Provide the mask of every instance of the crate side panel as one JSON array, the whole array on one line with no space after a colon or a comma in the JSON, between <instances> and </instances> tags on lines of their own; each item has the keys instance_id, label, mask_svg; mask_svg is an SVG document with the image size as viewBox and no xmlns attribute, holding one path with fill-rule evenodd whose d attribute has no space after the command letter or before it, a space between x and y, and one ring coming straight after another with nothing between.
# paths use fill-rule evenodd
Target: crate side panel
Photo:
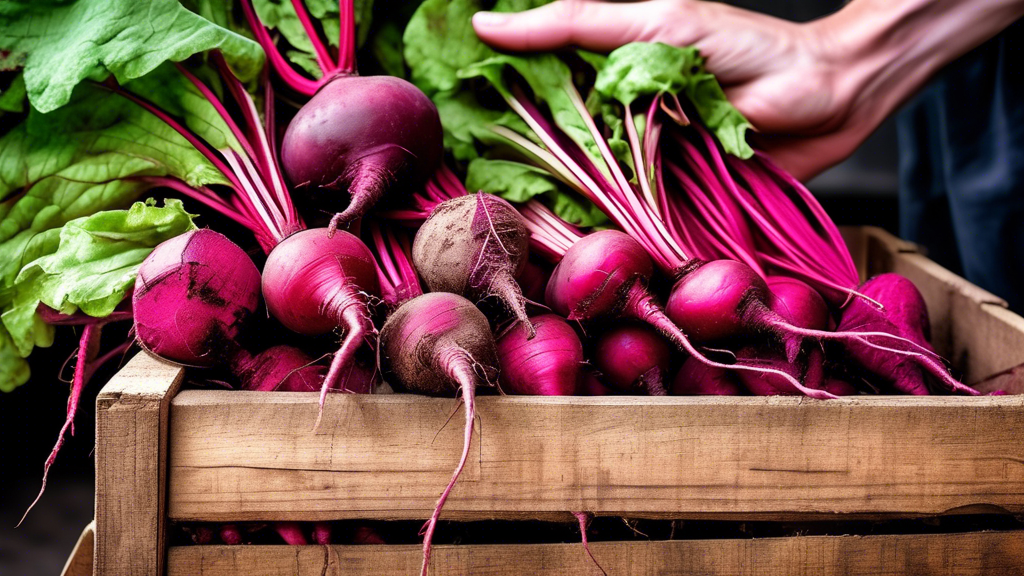
<instances>
[{"instance_id":1,"label":"crate side panel","mask_svg":"<svg viewBox=\"0 0 1024 576\"><path fill-rule=\"evenodd\" d=\"M923 516L965 507L1000 507L1020 514L1024 507L1024 397L901 397L844 399L824 402L797 398L565 398L479 397L480 429L474 439L472 468L457 484L444 510L447 518L497 518L587 510L595 513L695 517L771 514L841 514ZM313 434L317 395L187 391L172 402L171 486L169 512L173 519L242 520L427 517L449 477L461 444L444 427L454 403L448 400L406 396L332 395L325 409L325 425Z\"/></svg>"}]
</instances>

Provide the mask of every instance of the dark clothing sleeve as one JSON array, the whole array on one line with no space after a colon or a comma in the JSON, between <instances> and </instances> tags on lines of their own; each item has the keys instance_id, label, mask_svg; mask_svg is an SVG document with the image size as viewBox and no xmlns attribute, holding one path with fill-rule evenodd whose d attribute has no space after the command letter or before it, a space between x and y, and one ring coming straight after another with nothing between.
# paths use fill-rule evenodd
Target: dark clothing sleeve
<instances>
[{"instance_id":1,"label":"dark clothing sleeve","mask_svg":"<svg viewBox=\"0 0 1024 576\"><path fill-rule=\"evenodd\" d=\"M1015 311L1024 312L1024 20L1015 22L1000 35L951 64L897 115L900 154L900 233L904 238L924 245L933 259L965 276L969 280L1007 300Z\"/></svg>"}]
</instances>

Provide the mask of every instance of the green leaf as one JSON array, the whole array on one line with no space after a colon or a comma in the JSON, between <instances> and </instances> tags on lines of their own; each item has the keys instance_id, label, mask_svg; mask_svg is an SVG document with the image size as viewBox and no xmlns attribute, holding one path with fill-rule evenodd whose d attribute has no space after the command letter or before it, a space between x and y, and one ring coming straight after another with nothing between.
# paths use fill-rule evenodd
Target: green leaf
<instances>
[{"instance_id":1,"label":"green leaf","mask_svg":"<svg viewBox=\"0 0 1024 576\"><path fill-rule=\"evenodd\" d=\"M503 126L536 141L536 137L525 123L516 115L509 111L497 111L480 106L472 93L464 91L453 93L444 93L435 95L434 99L442 123L445 148L450 150L456 159L462 161L470 160L479 156L476 149L476 142L491 145L504 142L492 133L492 126Z\"/></svg>"},{"instance_id":2,"label":"green leaf","mask_svg":"<svg viewBox=\"0 0 1024 576\"><path fill-rule=\"evenodd\" d=\"M481 9L481 4L476 0L427 0L419 6L406 28L403 37L405 59L410 69L412 82L428 96L433 97L439 93L453 93L461 86L462 80L457 73L460 69L491 57L497 54L478 39L472 27L471 20L473 14Z\"/></svg>"},{"instance_id":3,"label":"green leaf","mask_svg":"<svg viewBox=\"0 0 1024 576\"><path fill-rule=\"evenodd\" d=\"M593 203L572 193L563 190L558 183L548 172L529 165L507 160L478 158L469 162L466 180L466 186L469 191L481 191L497 195L511 202L522 203L537 197L543 197L545 203L562 219L582 227L589 227L607 223L607 217Z\"/></svg>"},{"instance_id":4,"label":"green leaf","mask_svg":"<svg viewBox=\"0 0 1024 576\"><path fill-rule=\"evenodd\" d=\"M14 343L6 329L0 323L0 392L9 392L28 381L30 374L29 364L18 352Z\"/></svg>"},{"instance_id":5,"label":"green leaf","mask_svg":"<svg viewBox=\"0 0 1024 576\"><path fill-rule=\"evenodd\" d=\"M26 98L26 90L23 73L18 73L7 89L0 92L0 111L20 113L25 111L24 102Z\"/></svg>"},{"instance_id":6,"label":"green leaf","mask_svg":"<svg viewBox=\"0 0 1024 576\"><path fill-rule=\"evenodd\" d=\"M54 327L45 323L37 312L40 301L67 315L79 310L96 317L108 316L133 287L139 266L157 244L194 228L190 215L185 212L181 200L169 199L162 208L149 203L137 203L127 210L105 211L71 221L62 228L49 230L36 237L47 239L41 251L46 253L24 267L11 286L0 291L0 378L11 378L13 383L9 388L19 385L28 379L28 366L21 359L29 356L35 347L48 347L53 343Z\"/></svg>"},{"instance_id":7,"label":"green leaf","mask_svg":"<svg viewBox=\"0 0 1024 576\"><path fill-rule=\"evenodd\" d=\"M618 48L610 54L604 67L598 71L594 89L606 99L614 99L626 107L639 97L663 94L685 95L694 106L705 125L716 135L726 152L746 159L754 153L745 140L745 132L751 125L728 101L714 76L706 71L703 60L695 47L680 48L661 43L631 43Z\"/></svg>"},{"instance_id":8,"label":"green leaf","mask_svg":"<svg viewBox=\"0 0 1024 576\"><path fill-rule=\"evenodd\" d=\"M375 59L384 73L392 76L405 77L406 71L403 56L402 31L398 25L392 22L385 22L370 39L370 46Z\"/></svg>"},{"instance_id":9,"label":"green leaf","mask_svg":"<svg viewBox=\"0 0 1024 576\"><path fill-rule=\"evenodd\" d=\"M122 84L147 74L165 62L180 62L197 53L217 49L223 53L236 74L244 81L254 78L262 68L264 55L258 44L189 11L175 0L79 0L55 5L25 1L0 3L0 50L10 51L10 59L24 59L24 77L29 100L40 112L50 112L64 105L71 99L74 88L84 80L101 80L112 74Z\"/></svg>"},{"instance_id":10,"label":"green leaf","mask_svg":"<svg viewBox=\"0 0 1024 576\"><path fill-rule=\"evenodd\" d=\"M125 297L134 284L139 267L155 246L166 240L195 229L191 215L186 212L181 201L176 199L166 199L163 208L138 201L127 210L103 211L89 217L71 221L61 229L59 247L54 253L35 260L23 269L15 283L41 276L39 301L65 314L71 314L79 310L91 316L102 317L109 315Z\"/></svg>"}]
</instances>

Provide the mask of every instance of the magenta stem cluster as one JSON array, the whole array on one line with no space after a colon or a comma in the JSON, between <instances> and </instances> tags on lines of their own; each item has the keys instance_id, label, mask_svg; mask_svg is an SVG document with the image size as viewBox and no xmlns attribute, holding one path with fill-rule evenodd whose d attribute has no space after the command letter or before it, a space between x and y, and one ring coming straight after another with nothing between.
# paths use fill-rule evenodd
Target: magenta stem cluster
<instances>
[{"instance_id":1,"label":"magenta stem cluster","mask_svg":"<svg viewBox=\"0 0 1024 576\"><path fill-rule=\"evenodd\" d=\"M241 125L212 90L183 66L177 65L178 69L213 107L240 145L241 152L229 146L216 150L174 117L147 100L120 87L114 87L115 91L139 105L163 121L182 136L210 161L227 179L232 193L225 198L207 186L193 187L174 177L140 177L153 185L168 187L202 203L251 230L266 253L287 236L305 227L291 199L278 163L272 129L274 95L268 79L264 74L265 124L261 122L254 100L231 71L220 53L214 52L211 57L237 106Z\"/></svg>"},{"instance_id":2,"label":"magenta stem cluster","mask_svg":"<svg viewBox=\"0 0 1024 576\"><path fill-rule=\"evenodd\" d=\"M404 231L397 231L392 227L381 226L377 220L367 221L367 230L371 239L377 266L378 278L380 282L382 298L388 305L395 306L411 298L424 293L411 259L412 248L408 233Z\"/></svg>"},{"instance_id":3,"label":"magenta stem cluster","mask_svg":"<svg viewBox=\"0 0 1024 576\"><path fill-rule=\"evenodd\" d=\"M650 139L646 144L640 141L634 118L628 107L625 121L633 165L637 169L632 182L626 175L589 112L583 99L570 81L563 88L587 128L600 153L600 163L593 161L582 148L545 117L539 108L516 86L506 98L507 103L530 127L543 143L542 148L521 138L512 137L509 130L495 129L495 133L507 138L538 164L595 204L619 227L639 242L664 272L671 274L686 264L690 257L671 234L663 221L658 204L655 200L653 179L659 162L657 148L650 142L657 140L660 129L656 116L659 106L656 100L642 114L646 120L645 137Z\"/></svg>"},{"instance_id":4,"label":"magenta stem cluster","mask_svg":"<svg viewBox=\"0 0 1024 576\"><path fill-rule=\"evenodd\" d=\"M317 63L322 75L319 79L311 79L296 71L281 52L268 30L259 19L251 0L242 0L241 4L247 21L257 40L266 53L271 66L279 76L292 90L307 97L313 95L325 84L339 74L352 75L357 72L355 53L356 44L354 4L353 0L339 0L340 25L338 54L336 58L332 57L328 44L317 29L302 0L291 0L292 5L314 50Z\"/></svg>"}]
</instances>

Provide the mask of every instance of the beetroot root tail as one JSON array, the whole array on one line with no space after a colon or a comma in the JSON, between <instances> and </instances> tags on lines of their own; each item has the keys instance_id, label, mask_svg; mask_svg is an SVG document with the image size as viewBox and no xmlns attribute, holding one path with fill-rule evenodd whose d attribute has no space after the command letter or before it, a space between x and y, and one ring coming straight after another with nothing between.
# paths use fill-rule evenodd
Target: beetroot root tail
<instances>
[{"instance_id":1,"label":"beetroot root tail","mask_svg":"<svg viewBox=\"0 0 1024 576\"><path fill-rule=\"evenodd\" d=\"M98 355L102 328L103 324L89 324L84 327L80 341L72 384L67 405L67 413L65 422L60 431L56 442L44 465L44 470L40 491L24 513L17 526L21 525L29 513L41 498L46 488L48 473L58 454L63 444L66 433L70 427L73 435L73 423L82 392L93 371L90 366Z\"/></svg>"},{"instance_id":2,"label":"beetroot root tail","mask_svg":"<svg viewBox=\"0 0 1024 576\"><path fill-rule=\"evenodd\" d=\"M327 307L334 308L336 316L340 318L340 322L345 328L345 336L338 352L334 355L330 367L321 387L318 409L318 413L313 429L317 430L321 422L327 394L330 389L335 388L340 381L343 371L354 361L355 353L362 344L366 337L373 329L366 310L365 298L353 289L349 288L342 291L332 300L326 303Z\"/></svg>"},{"instance_id":3,"label":"beetroot root tail","mask_svg":"<svg viewBox=\"0 0 1024 576\"><path fill-rule=\"evenodd\" d=\"M536 335L536 331L529 319L525 307L525 299L518 284L511 275L506 272L497 276L492 283L491 288L494 294L504 303L526 330L527 340L532 340Z\"/></svg>"},{"instance_id":4,"label":"beetroot root tail","mask_svg":"<svg viewBox=\"0 0 1024 576\"><path fill-rule=\"evenodd\" d=\"M592 517L588 512L571 512L577 518L580 527L582 544L585 552L593 563L601 572L604 576L608 576L607 572L606 572L596 559L590 550L587 533L587 527Z\"/></svg>"},{"instance_id":5,"label":"beetroot root tail","mask_svg":"<svg viewBox=\"0 0 1024 576\"><path fill-rule=\"evenodd\" d=\"M367 213L382 197L388 180L387 173L376 168L363 166L356 167L357 173L349 187L350 203L342 212L333 215L328 227L328 236L331 237L339 227L346 227L352 222L359 219Z\"/></svg>"},{"instance_id":6,"label":"beetroot root tail","mask_svg":"<svg viewBox=\"0 0 1024 576\"><path fill-rule=\"evenodd\" d=\"M475 416L475 377L470 359L464 351L459 350L456 354L451 356L447 365L447 371L452 380L460 383L465 406L466 422L464 432L464 445L460 460L448 484L439 498L431 517L424 526L422 533L424 537L423 544L423 562L420 576L427 576L429 568L432 548L432 540L441 511L449 495L466 464L470 450Z\"/></svg>"}]
</instances>

